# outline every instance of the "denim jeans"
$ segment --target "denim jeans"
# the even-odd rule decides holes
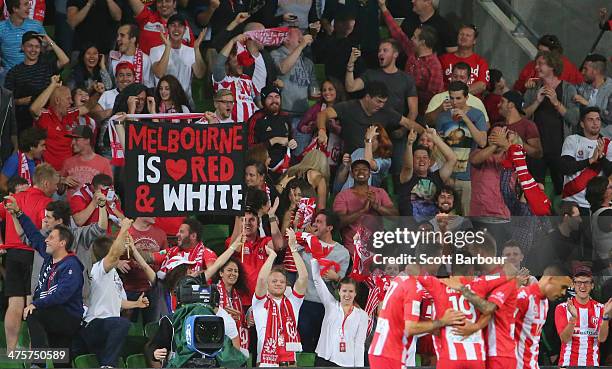
[[[110,317],[102,319],[95,319],[90,322],[84,327],[82,327],[79,333],[79,338],[75,343],[75,350],[78,354],[82,354],[90,352],[95,353],[101,366],[110,366],[117,367],[117,362],[127,336],[131,324],[128,319],[121,317]]]

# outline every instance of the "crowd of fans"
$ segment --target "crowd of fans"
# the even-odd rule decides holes
[[[590,294],[594,288],[603,301],[612,296],[609,255],[612,244],[612,88],[605,55],[588,54],[579,68],[563,54],[562,44],[554,34],[540,37],[537,56],[523,68],[513,86],[474,49],[480,32],[475,24],[453,25],[438,13],[436,0],[385,0],[271,1],[213,0],[207,1],[71,0],[55,14],[55,40],[46,33],[44,0],[4,0],[5,20],[0,22],[0,190],[8,196],[1,206],[4,295],[8,298],[4,320],[7,351],[16,349],[23,319],[27,322],[32,348],[72,347],[72,356],[95,352],[101,366],[116,366],[131,322],[153,323],[177,309],[174,289],[182,276],[199,276],[217,287],[222,299],[217,311],[235,348],[264,366],[293,366],[298,351],[317,353],[317,366],[367,366],[369,350],[378,367],[395,367],[397,363],[412,364],[416,352],[425,364],[458,360],[482,360],[514,354],[514,346],[463,359],[441,355],[427,334],[416,347],[416,335],[463,323],[466,314],[428,315],[433,326],[384,331],[393,319],[411,320],[410,313],[385,310],[389,299],[397,309],[423,286],[435,306],[449,297],[440,292],[438,279],[405,277],[416,274],[411,265],[368,264],[372,235],[393,220],[412,230],[444,232],[485,231],[488,246],[470,247],[471,255],[503,256],[518,269],[526,264],[532,274],[518,277],[525,293],[541,299],[539,328],[547,334],[539,345],[540,363],[571,365],[611,362],[606,356],[607,321],[612,305],[595,303]],[[244,216],[232,218],[196,214],[192,217],[126,218],[123,212],[122,124],[127,114],[162,113],[155,121],[188,124],[246,123],[248,130]],[[421,273],[451,275],[449,285],[460,276],[496,272],[485,264],[475,270],[436,264],[422,267]],[[499,311],[472,298],[468,301],[490,318],[474,321],[460,335],[478,334]],[[221,223],[230,228],[224,245],[205,245],[204,225]],[[153,340],[145,350],[152,366],[167,362],[173,348]],[[553,302],[573,283],[559,268],[546,266],[554,260],[573,270],[576,296],[559,305]],[[572,346],[577,326],[597,335],[586,350]],[[468,253],[440,240],[441,247],[416,251],[432,256]],[[200,121],[183,123],[176,114],[196,111],[212,98]],[[575,314],[585,306],[604,320],[591,327]],[[470,288],[486,297],[500,286],[472,284]],[[606,10],[601,9],[600,28],[611,29]],[[538,365],[537,349],[521,359]],[[399,336],[399,347],[385,341],[386,334]],[[555,312],[545,325],[549,298]],[[522,345],[538,347],[538,338]],[[382,39],[379,25],[391,36]],[[501,310],[505,302],[491,301]]]

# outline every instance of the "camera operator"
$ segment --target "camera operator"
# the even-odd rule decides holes
[[[225,357],[235,357],[235,360],[244,362],[246,358],[240,351],[240,340],[236,322],[228,312],[218,305],[218,298],[213,306],[197,303],[183,303],[176,293],[181,287],[195,280],[207,281],[226,263],[234,252],[240,252],[242,245],[241,239],[238,239],[219,257],[211,267],[202,272],[191,271],[190,267],[196,261],[190,261],[187,256],[173,260],[173,269],[168,272],[165,279],[166,286],[175,294],[177,301],[177,308],[172,315],[161,317],[159,331],[145,347],[145,355],[153,367],[168,365],[172,366],[173,362],[168,361],[186,351],[185,343],[177,333],[181,330],[185,320],[188,316],[201,314],[205,315],[212,310],[215,315],[223,319],[225,336],[231,341],[230,347],[224,346],[222,351]],[[191,356],[197,354],[192,351]]]

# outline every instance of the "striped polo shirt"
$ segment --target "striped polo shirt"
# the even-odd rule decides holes
[[[29,31],[33,31],[42,34],[46,34],[44,27],[42,26],[40,22],[30,19],[25,19],[23,23],[19,26],[15,26],[10,19],[0,22],[0,50],[2,67],[6,70],[10,69],[24,61],[24,55],[21,48],[22,35]]]

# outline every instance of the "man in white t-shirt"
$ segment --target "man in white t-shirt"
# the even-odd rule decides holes
[[[129,85],[135,82],[135,69],[133,64],[127,61],[122,61],[115,66],[115,78],[117,87],[114,89],[108,90],[102,93],[98,100],[96,105],[90,113],[97,121],[105,120],[111,116],[116,97],[117,97],[122,90]]]
[[[287,231],[288,244],[298,272],[298,277],[292,290],[287,284],[286,273],[282,267],[272,267],[277,255],[272,246],[271,241],[266,246],[268,258],[259,271],[255,292],[252,301],[253,316],[257,333],[257,364],[261,367],[295,366],[296,359],[295,352],[303,351],[297,329],[299,313],[308,284],[308,273],[304,262],[297,250],[297,243],[295,233],[290,227]]]
[[[601,110],[597,107],[587,107],[581,112],[580,125],[584,131],[582,136],[577,134],[568,136],[564,141],[562,148],[560,162],[561,171],[564,176],[564,182],[562,196],[563,201],[574,201],[578,203],[581,215],[589,215],[591,206],[585,197],[587,183],[594,177],[602,175],[609,176],[612,172],[612,143],[609,138],[601,137]]]
[[[135,78],[134,82],[143,84],[150,88],[156,86],[152,74],[150,57],[139,48],[138,41],[140,31],[137,24],[129,23],[120,26],[117,30],[117,50],[109,52],[109,62],[114,75],[116,75],[116,69],[117,65],[124,61],[130,62],[134,66],[135,74]]]
[[[200,50],[200,46],[203,40],[204,32],[202,32],[195,42],[193,48],[183,44],[183,36],[186,30],[185,19],[181,14],[174,14],[169,18],[167,23],[168,31],[168,36],[162,32],[159,34],[163,41],[163,45],[153,47],[150,51],[150,57],[152,64],[152,71],[155,78],[155,83],[158,83],[159,79],[168,74],[175,76],[179,80],[192,106],[193,102],[191,94],[191,83],[193,75],[198,79],[203,78],[206,70],[203,57]]]
[[[114,242],[105,237],[97,239],[94,243],[92,249],[93,256],[97,262],[92,266],[89,276],[91,283],[90,303],[85,315],[86,326],[81,329],[78,340],[81,345],[76,345],[76,351],[91,352],[95,353],[101,366],[117,367],[117,361],[120,354],[130,326],[129,320],[120,316],[121,309],[146,308],[150,303],[143,293],[137,301],[127,301],[126,294],[121,280],[115,268],[120,258],[126,251],[126,240],[130,250],[151,280],[155,281],[155,274],[140,255],[134,251],[133,242],[129,236],[128,231],[132,224],[132,220],[124,218],[121,223],[121,230]]]

